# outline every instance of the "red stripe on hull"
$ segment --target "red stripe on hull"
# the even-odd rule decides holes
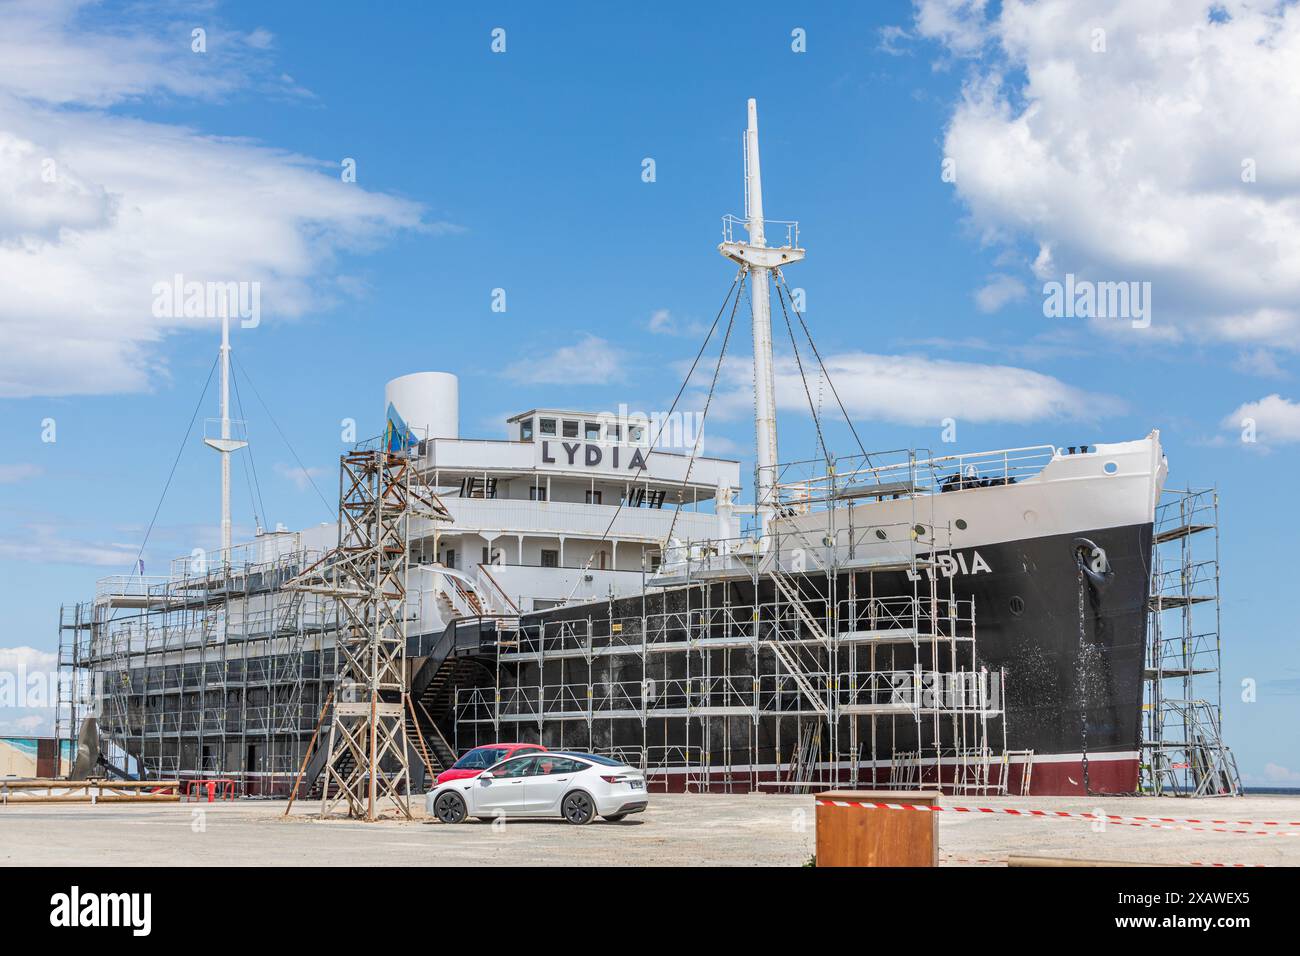
[[[1121,794],[1137,792],[1140,762],[1135,758],[1108,759],[1103,757],[1093,757],[1089,759],[1088,787],[1085,791],[1082,759],[1056,762],[1036,762],[1032,767],[1030,796],[1078,796],[1088,794]],[[702,773],[680,770],[648,774],[648,790],[661,793],[707,792],[745,793],[761,789],[767,792],[793,792],[787,788],[765,787],[760,785],[779,782],[783,775],[774,770]],[[810,787],[811,792],[826,787],[855,786],[860,789],[894,789],[888,768],[880,768],[872,781],[869,769],[860,770],[858,782],[854,783],[848,770],[842,770],[836,778],[828,775],[821,782]],[[953,791],[953,766],[941,766],[937,782],[933,767],[926,767],[920,788],[911,783],[909,789],[938,788],[947,792]],[[1023,764],[1012,764],[1009,771],[1009,793],[1020,795]],[[990,768],[990,783],[995,788],[1000,781],[1001,766]]]

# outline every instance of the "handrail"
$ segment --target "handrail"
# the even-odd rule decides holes
[[[480,575],[485,577],[502,599],[506,608],[511,612],[516,615],[521,613],[517,605],[502,588],[495,578],[487,569],[487,564],[480,563],[478,567]]]

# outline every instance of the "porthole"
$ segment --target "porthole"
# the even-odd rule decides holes
[[[966,520],[959,518],[955,522],[955,527],[959,530],[966,530],[968,526]]]
[[[1110,461],[1112,462],[1106,462],[1103,467],[1105,474],[1110,475],[1116,474],[1118,470],[1118,466],[1116,462]]]
[[[1013,595],[1010,600],[1009,605],[1012,615],[1018,617],[1022,615],[1024,611],[1024,599],[1018,595]]]
[[[913,529],[915,534],[917,538],[921,538],[925,536],[926,532],[926,529],[924,525],[918,524]]]
[[[875,534],[877,538],[883,541],[887,539],[887,533],[882,529],[876,529]]]

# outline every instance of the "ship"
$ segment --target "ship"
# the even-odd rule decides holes
[[[507,739],[607,754],[642,768],[661,790],[800,790],[829,785],[1037,794],[1129,793],[1139,790],[1154,524],[1168,468],[1157,430],[1135,441],[1001,449],[971,454],[854,450],[792,463],[778,455],[771,293],[791,330],[804,329],[807,361],[835,388],[784,277],[804,256],[796,223],[764,219],[756,103],[750,99],[743,136],[745,214],[725,217],[719,251],[736,273],[709,337],[724,349],[743,298],[748,298],[754,374],[755,464],[751,501],[744,505],[740,462],[702,453],[699,429],[675,406],[664,415],[537,406],[508,417],[503,438],[461,438],[458,378],[448,371],[414,372],[386,384],[383,447],[438,504],[438,514],[410,522],[402,573],[403,725],[412,793],[472,746]],[[222,456],[222,543],[217,553],[177,558],[164,575],[113,575],[98,582],[95,597],[60,609],[60,665],[74,676],[59,709],[60,737],[74,738],[94,696],[103,764],[126,776],[237,779],[248,795],[310,793],[327,761],[322,731],[347,689],[338,687],[340,612],[327,593],[294,586],[342,540],[340,524],[257,532],[250,542],[231,541],[229,457],[245,448],[246,427],[228,416],[229,338],[223,329],[220,415],[206,444]]]

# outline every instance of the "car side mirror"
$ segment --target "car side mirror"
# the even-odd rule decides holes
[[[490,771],[483,771],[480,775],[480,779],[494,779],[494,774]]]

